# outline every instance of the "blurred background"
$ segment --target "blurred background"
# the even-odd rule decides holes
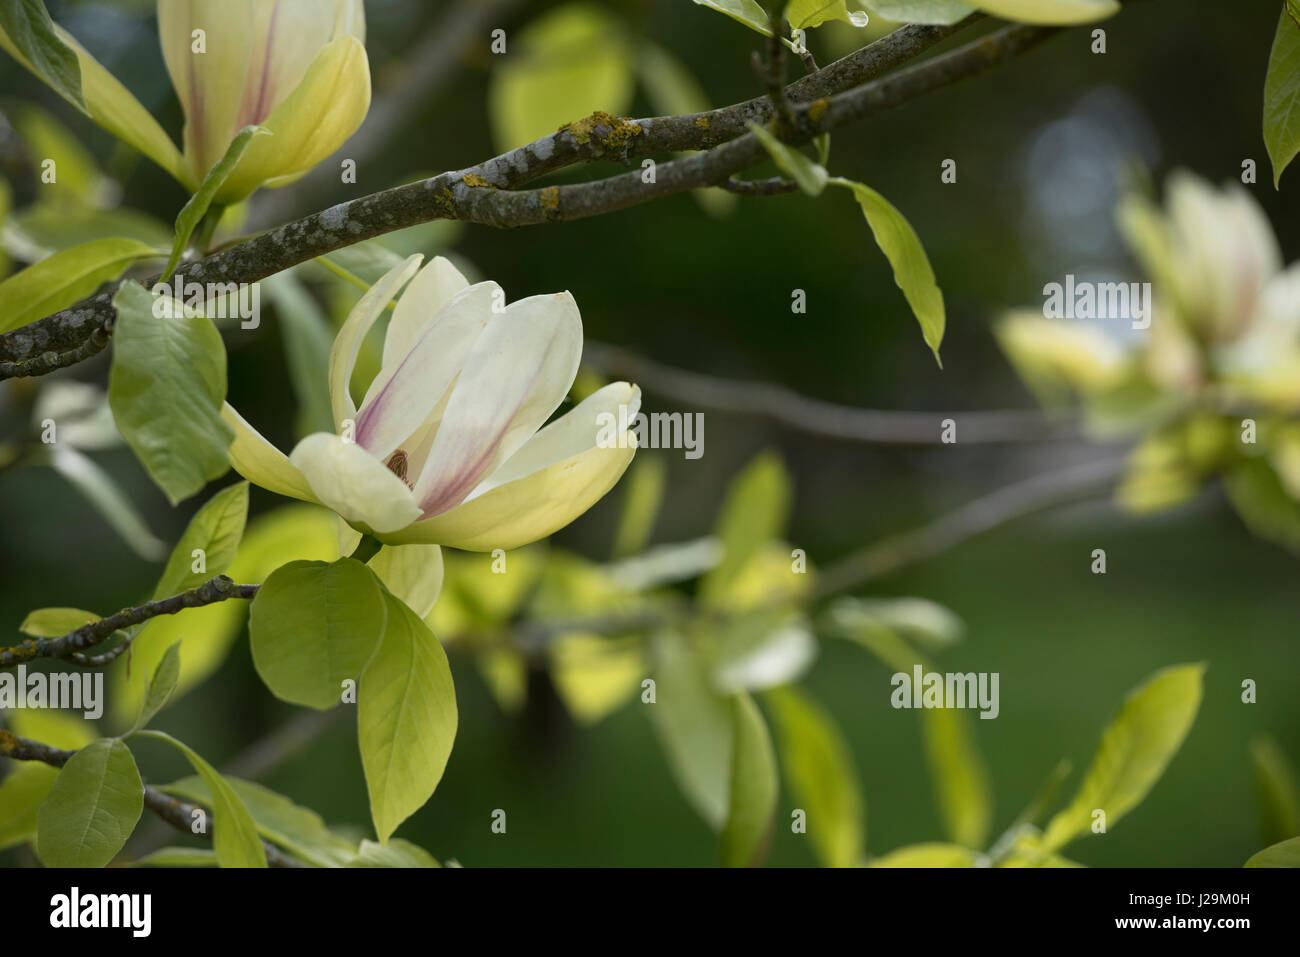
[[[409,237],[420,252],[446,251],[517,298],[567,287],[581,304],[586,338],[710,376],[763,381],[851,407],[942,412],[1035,408],[989,331],[1004,309],[1039,304],[1043,285],[1068,273],[1137,276],[1111,216],[1124,170],[1140,166],[1156,185],[1179,167],[1217,183],[1237,179],[1246,158],[1261,167],[1254,187],[1288,262],[1300,256],[1300,186],[1274,192],[1260,129],[1262,90],[1278,3],[1153,0],[1106,21],[1107,53],[1093,54],[1088,29],[1069,30],[992,73],[962,82],[834,135],[830,171],[871,184],[903,210],[925,243],[949,309],[940,371],[850,196],[742,198],[721,212],[685,195],[587,221],[505,231],[470,225]],[[994,835],[1010,823],[1064,756],[1080,773],[1125,694],[1159,666],[1208,661],[1205,700],[1190,736],[1149,798],[1104,838],[1084,838],[1066,852],[1085,865],[1237,866],[1262,846],[1248,748],[1257,735],[1270,734],[1294,763],[1300,761],[1300,591],[1296,556],[1249,535],[1213,485],[1186,507],[1153,518],[1125,515],[1104,497],[1021,520],[857,591],[868,596],[922,596],[947,606],[966,623],[964,639],[942,657],[944,670],[1000,672],[1001,715],[972,725],[994,785]],[[590,728],[573,723],[542,674],[530,677],[528,706],[504,715],[472,663],[452,648],[461,722],[454,752],[436,795],[397,834],[464,865],[709,865],[717,860],[716,838],[678,793],[652,728],[635,699]],[[642,450],[666,463],[668,495],[652,541],[679,542],[709,533],[730,479],[762,450],[779,452],[795,484],[789,540],[818,565],[1021,478],[1123,450],[1072,439],[986,445],[887,447],[812,436],[746,416],[705,411],[705,455],[688,461],[679,450]],[[424,174],[471,165],[509,147],[489,107],[495,68],[488,32],[502,27],[513,42],[555,2],[500,3],[425,96],[411,96],[409,81],[457,4],[430,0],[366,0],[375,96],[406,99],[394,136],[371,148],[354,187],[328,177],[255,199],[250,222],[275,222]],[[11,635],[29,609],[52,604],[109,611],[139,601],[161,569],[135,555],[81,496],[42,467],[0,472],[0,621]],[[889,707],[889,669],[847,642],[826,640],[802,685],[836,717],[849,743],[867,802],[867,848],[874,854],[942,836],[915,714]],[[649,39],[685,62],[714,107],[762,92],[748,60],[759,36],[687,0],[629,0],[599,4],[626,32],[624,43]],[[296,715],[264,690],[241,639],[217,673],[157,721],[220,767]],[[50,2],[50,11],[178,135],[181,116],[160,61],[152,3]],[[343,717],[300,746],[260,780],[341,825],[369,829],[365,786],[351,722]],[[293,445],[297,404],[274,319],[254,334],[230,338],[230,401],[282,448]],[[68,125],[121,189],[120,203],[169,223],[186,198],[177,184],[114,153],[114,145],[8,59],[0,57],[0,97],[39,103]],[[172,510],[126,449],[96,454],[160,539],[172,543],[205,495]],[[599,561],[609,557],[623,488],[555,538],[555,545]],[[15,128],[0,122],[0,169],[21,209],[35,192],[37,172]],[[885,29],[879,22],[864,31],[826,27],[809,44],[823,65]],[[805,840],[782,826],[790,801],[781,797],[770,863],[805,866],[815,860]],[[168,781],[189,771],[158,748],[141,756],[146,781]],[[643,381],[648,411],[697,411]],[[103,356],[60,375],[102,384],[108,365]],[[638,117],[662,112],[639,87],[622,111]],[[1258,704],[1240,703],[1242,679],[1259,681]],[[1107,549],[1108,574],[1090,573],[1092,549]],[[509,810],[508,834],[490,832],[494,808]],[[253,515],[282,503],[254,488]],[[957,159],[958,182],[941,184],[940,163]],[[807,314],[791,314],[792,289],[807,291]],[[31,862],[17,849],[0,854],[0,863]],[[951,47],[990,28],[987,23],[959,34]],[[578,175],[607,175],[617,167],[600,163]]]

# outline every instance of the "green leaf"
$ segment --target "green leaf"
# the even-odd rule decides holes
[[[1119,0],[970,0],[973,5],[984,12],[1007,19],[1026,23],[1065,26],[1092,22],[1112,16],[1120,10]]]
[[[992,818],[992,796],[988,773],[971,731],[971,721],[968,715],[955,709],[940,708],[922,710],[922,728],[926,755],[940,813],[947,834],[953,842],[974,848],[982,847],[987,837]]]
[[[154,255],[161,256],[171,241],[172,230],[156,218],[132,209],[99,210],[59,203],[35,205],[16,213],[0,237],[6,248],[21,258],[34,261],[93,240],[116,238],[134,239],[150,247]]]
[[[457,728],[457,712],[454,685],[445,653],[433,633],[405,604],[387,594],[388,617],[381,645],[362,675],[358,691],[359,742],[375,829],[382,843],[386,843],[396,828],[429,799],[441,778],[451,751]]]
[[[141,514],[112,476],[92,459],[76,449],[64,444],[48,449],[48,464],[90,502],[109,525],[137,555],[149,561],[159,561],[166,553],[166,544],[150,530]]]
[[[652,646],[655,662],[656,701],[647,706],[674,779],[688,801],[712,828],[720,830],[728,817],[733,724],[729,701],[715,693],[709,685],[703,665],[685,637],[673,632],[664,632],[656,636]]]
[[[52,607],[32,610],[18,627],[20,632],[37,638],[59,637],[101,618],[98,614],[80,609],[60,607]]]
[[[666,487],[667,471],[663,457],[641,456],[635,460],[622,482],[623,498],[619,521],[614,538],[613,557],[622,558],[642,553],[649,544],[655,523],[661,508]]]
[[[387,604],[376,576],[361,562],[347,558],[331,563],[300,561],[287,564],[268,577],[250,606],[249,633],[254,664],[263,682],[279,699],[327,711],[342,701],[345,681],[358,682],[385,634]]]
[[[214,851],[207,849],[176,847],[165,847],[149,853],[135,862],[136,866],[173,868],[192,867],[218,867],[218,862]]]
[[[34,841],[37,833],[37,814],[59,772],[56,768],[34,762],[24,762],[13,765],[8,773],[0,782],[0,807],[5,811],[0,816],[0,850]],[[55,747],[75,751],[85,747],[95,740],[90,724],[81,717],[47,709],[24,709],[8,712],[5,716],[11,731],[19,736],[41,741]]]
[[[726,694],[742,691],[760,691],[796,681],[810,668],[817,655],[818,647],[803,615],[795,611],[758,608],[747,613],[730,616],[727,620],[707,625],[707,629],[711,682],[716,691]],[[780,593],[773,588],[768,594],[774,596]],[[786,560],[782,570],[789,568]]]
[[[233,788],[211,765],[188,746],[169,735],[155,730],[136,731],[136,736],[164,741],[181,752],[204,781],[211,792],[211,807],[215,820],[211,823],[213,844],[218,862],[223,867],[252,867],[263,868],[267,866],[265,850],[258,836],[256,827],[248,810]]]
[[[21,57],[33,72],[71,104],[89,117],[90,111],[82,92],[82,75],[78,56],[59,36],[42,0],[6,0],[0,7],[0,46]]]
[[[511,38],[510,54],[493,70],[489,88],[489,108],[495,140],[502,150],[512,149],[555,132],[561,126],[599,111],[620,115],[631,105],[635,81],[635,62],[621,22],[590,2],[568,3],[538,17]]]
[[[884,19],[897,23],[932,25],[952,25],[974,12],[974,7],[969,3],[962,0],[864,0],[865,5]]]
[[[229,785],[247,809],[260,836],[281,847],[304,862],[321,867],[343,866],[351,861],[356,852],[353,844],[331,832],[315,811],[297,804],[288,798],[259,784],[234,778],[227,778]],[[212,805],[212,790],[201,777],[191,776],[163,787],[162,791],[208,806]]]
[[[779,787],[775,755],[767,727],[757,706],[749,695],[743,693],[732,696],[733,745],[730,765],[728,817],[721,836],[721,858],[724,866],[735,867],[757,866],[766,855],[770,840]]]
[[[967,847],[937,842],[928,842],[919,844],[906,846],[871,860],[870,866],[880,868],[964,868],[977,866],[979,855]]]
[[[637,637],[609,638],[596,635],[575,633],[560,636],[547,644],[547,652],[551,676],[557,693],[570,713],[579,724],[589,726],[598,722],[634,697],[645,675],[645,665],[641,639]]]
[[[1300,553],[1300,504],[1290,496],[1273,467],[1265,459],[1243,458],[1234,462],[1222,476],[1223,485],[1232,506],[1252,534]]]
[[[367,840],[362,841],[358,853],[344,866],[356,868],[436,868],[441,866],[431,854],[416,845],[398,838],[393,838],[385,845]]]
[[[263,290],[275,307],[285,351],[290,378],[298,404],[298,432],[303,436],[316,432],[335,430],[328,384],[328,361],[333,339],[333,331],[321,308],[293,274],[282,273],[262,282]]]
[[[1300,777],[1272,737],[1262,736],[1251,742],[1250,751],[1253,778],[1258,806],[1260,810],[1260,823],[1263,840],[1269,844],[1300,835]]]
[[[212,206],[214,199],[242,157],[254,136],[261,135],[271,135],[271,131],[257,126],[246,126],[235,136],[223,157],[212,167],[197,190],[180,211],[175,222],[175,235],[170,256],[163,271],[162,281],[166,282],[172,277],[186,250],[194,231]]]
[[[1284,10],[1280,17],[1267,68],[1264,96],[1263,135],[1273,165],[1275,188],[1280,187],[1280,179],[1283,172],[1300,151],[1300,24]]]
[[[1296,22],[1297,26],[1300,26],[1300,0],[1286,0],[1286,10],[1289,16]]]
[[[723,504],[715,532],[724,548],[722,561],[700,582],[699,592],[702,603],[711,608],[726,603],[727,593],[749,561],[768,543],[782,534],[788,521],[792,492],[789,477],[778,454],[768,452],[759,455],[732,481]]]
[[[142,814],[144,789],[134,759],[126,745],[118,739],[99,739],[74,754],[60,771],[37,815],[37,852],[46,867],[104,867],[120,852]]]
[[[134,239],[116,237],[91,241],[53,254],[0,282],[0,333],[9,332],[59,311],[94,293],[103,283],[118,279],[133,262],[159,255],[156,249]]]
[[[141,712],[132,731],[142,730],[165,705],[175,690],[179,679],[180,669],[180,642],[170,645],[159,663],[148,686]]]
[[[785,9],[785,17],[793,29],[802,29],[816,27],[829,21],[840,21],[859,28],[868,26],[868,15],[858,10],[851,11],[847,8],[845,0],[790,0]]]
[[[1248,859],[1243,866],[1250,868],[1300,868],[1300,837],[1295,837],[1288,840],[1275,844],[1260,851]]]
[[[766,36],[770,36],[769,17],[765,9],[755,0],[692,0],[696,4],[710,8],[735,20]]]
[[[1143,799],[1159,779],[1184,740],[1196,716],[1202,696],[1204,664],[1187,664],[1161,669],[1130,694],[1114,722],[1106,730],[1074,800],[1047,823],[1041,845],[1049,852],[1056,851],[1079,835],[1089,831],[1094,810],[1104,810],[1108,830]]]
[[[919,323],[925,340],[939,362],[939,348],[944,334],[946,318],[942,292],[937,285],[933,270],[918,236],[904,216],[881,195],[863,184],[834,177],[830,182],[852,190],[881,249],[890,263],[896,283],[902,291]]]
[[[244,530],[248,509],[249,483],[241,482],[220,491],[194,516],[171,554],[153,593],[154,600],[176,595],[196,587],[213,577],[224,573],[235,558]]]
[[[796,148],[784,144],[766,128],[752,121],[748,121],[746,125],[767,151],[780,171],[795,182],[802,191],[814,197],[821,194],[830,180],[825,168],[803,154]]]
[[[864,852],[865,802],[858,785],[858,777],[849,748],[831,715],[813,700],[791,687],[769,691],[767,695],[776,726],[781,764],[797,805],[807,813],[808,834],[819,860],[826,867],[852,867],[858,864]]]
[[[208,319],[183,311],[177,302],[175,316],[154,316],[154,297],[138,283],[125,282],[112,301],[117,312],[108,398],[120,431],[155,481],[174,504],[200,490],[206,482],[220,476],[229,468],[227,454],[234,432],[219,418],[226,391],[226,355],[219,333]]]
[[[35,198],[36,204],[46,210],[51,208],[59,214],[75,213],[100,203],[103,181],[93,156],[71,131],[50,113],[29,103],[22,103],[6,111],[34,166],[39,166],[48,160],[53,162],[55,175],[53,184],[42,180]],[[99,237],[82,235],[79,242]]]

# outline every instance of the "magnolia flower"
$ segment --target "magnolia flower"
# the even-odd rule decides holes
[[[363,44],[365,31],[363,0],[157,0],[163,58],[186,115],[183,155],[141,103],[69,34],[56,24],[55,33],[79,58],[82,94],[90,118],[156,162],[193,192],[242,128],[255,124],[275,135],[254,138],[214,199],[220,205],[240,201],[262,185],[279,186],[297,178],[335,151],[359,127],[370,105],[370,75]],[[0,46],[40,78],[51,81],[23,55],[18,45],[0,27]]]
[[[336,431],[304,437],[287,459],[227,404],[222,415],[237,434],[229,452],[234,469],[269,491],[329,506],[358,532],[372,535],[387,545],[438,544],[479,551],[515,548],[546,536],[573,521],[609,491],[630,463],[637,442],[630,431],[615,442],[596,441],[605,414],[627,409],[623,422],[636,416],[640,390],[626,382],[613,383],[597,391],[560,418],[542,427],[566,396],[578,370],[583,338],[578,307],[568,292],[523,299],[506,307],[503,291],[494,282],[471,284],[441,256],[420,270],[421,256],[412,257],[386,274],[364,295],[337,334],[330,356],[329,381]],[[404,285],[386,331],[381,368],[358,407],[348,387],[363,339]]]

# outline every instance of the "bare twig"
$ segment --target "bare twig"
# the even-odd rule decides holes
[[[0,731],[0,755],[15,760],[41,762],[60,769],[73,757],[76,752],[55,748],[45,744],[16,736],[6,731]],[[177,799],[151,786],[144,785],[144,806],[181,832],[190,834],[197,806]],[[297,868],[307,866],[286,854],[273,844],[262,841],[268,865],[275,867]]]
[[[614,346],[589,341],[584,344],[583,361],[604,374],[637,382],[649,391],[705,409],[754,416],[810,434],[849,441],[905,445],[939,445],[943,418],[953,418],[959,425],[962,444],[1003,443],[1077,437],[1077,424],[1071,419],[1052,419],[1037,411],[1007,410],[959,412],[903,412],[865,409],[834,404],[799,394],[785,388],[767,383],[726,379],[666,366]]]

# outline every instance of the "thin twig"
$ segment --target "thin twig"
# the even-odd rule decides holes
[[[606,375],[635,381],[651,392],[701,408],[757,417],[813,435],[850,441],[902,445],[940,445],[943,419],[951,418],[957,423],[961,444],[1005,443],[1079,437],[1075,420],[1050,418],[1037,411],[1007,410],[958,412],[905,412],[865,409],[839,405],[801,395],[783,387],[763,382],[732,380],[666,366],[614,346],[589,341],[584,344],[583,362]]]
[[[61,769],[77,752],[55,748],[42,743],[19,737],[7,731],[0,731],[0,755],[15,760],[40,762]],[[151,786],[145,785],[143,797],[144,806],[182,833],[193,834],[192,825],[198,806],[175,798]],[[273,844],[261,841],[270,867],[298,868],[307,866],[286,854]],[[210,812],[203,810],[204,815],[213,816]]]

